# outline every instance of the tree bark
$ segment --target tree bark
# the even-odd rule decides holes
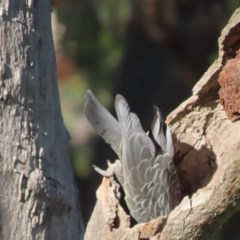
[[[0,240],[17,239],[83,239],[83,228],[78,200],[78,194],[74,182],[73,173],[68,153],[69,136],[64,126],[61,113],[56,77],[56,67],[51,28],[51,5],[49,0],[36,1],[32,0],[27,1],[19,0],[2,0],[0,4],[0,122],[0,187],[1,191],[0,204]]]
[[[240,68],[239,64],[240,52],[240,8],[233,15],[219,38],[219,56],[195,86],[191,97],[184,102],[168,116],[167,121],[170,126],[174,136],[175,154],[174,160],[179,173],[182,188],[183,198],[179,205],[167,216],[152,220],[148,223],[138,224],[133,223],[125,207],[120,187],[113,178],[104,178],[102,183],[97,192],[97,203],[87,227],[85,240],[93,239],[94,234],[99,239],[152,239],[213,239],[216,234],[232,215],[240,210],[240,140],[239,136],[240,128],[240,105]]]

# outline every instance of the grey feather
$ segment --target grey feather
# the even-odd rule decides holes
[[[121,153],[121,131],[119,122],[109,113],[106,108],[104,108],[94,95],[91,90],[88,90],[86,95],[85,106],[85,114],[87,117],[89,121],[106,142],[111,146],[118,156],[120,159]]]
[[[89,120],[105,140],[106,142],[110,144],[121,160],[123,181],[122,185],[125,195],[125,200],[132,216],[139,222],[145,222],[158,216],[168,214],[178,204],[180,197],[180,188],[178,178],[175,167],[172,160],[173,154],[173,146],[171,133],[169,127],[164,125],[162,117],[158,108],[155,108],[155,115],[150,133],[149,135],[145,133],[136,114],[131,113],[127,101],[120,95],[116,95],[115,107],[118,121],[101,105],[92,93],[88,91],[85,107],[85,111]]]
[[[163,119],[159,109],[155,105],[154,107],[154,117],[151,130],[152,134],[153,137],[155,141],[160,147],[163,152],[167,152],[171,154],[173,157],[174,152],[172,139],[171,132],[168,126],[166,125],[164,125]],[[164,127],[166,128],[164,132]]]

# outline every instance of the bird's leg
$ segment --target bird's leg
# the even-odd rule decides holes
[[[108,168],[107,170],[104,170],[94,165],[93,166],[95,170],[96,171],[101,175],[105,177],[110,177],[115,176],[120,184],[123,185],[124,181],[123,175],[122,172],[122,168],[121,161],[117,159],[114,163],[112,163],[108,160],[107,162]]]

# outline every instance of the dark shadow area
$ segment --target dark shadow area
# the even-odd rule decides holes
[[[240,212],[237,212],[225,223],[219,232],[214,239],[215,240],[239,240],[240,233],[240,229],[239,225],[240,221]]]
[[[217,169],[216,156],[213,151],[203,146],[198,150],[186,143],[177,142],[176,152],[174,158],[174,162],[179,174],[180,184],[181,182],[182,195],[184,196],[188,195],[190,196],[194,193],[199,189],[207,185],[211,180],[213,175]]]

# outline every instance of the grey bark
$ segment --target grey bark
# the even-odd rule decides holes
[[[182,185],[182,191],[190,196],[185,196],[180,203],[168,216],[160,217],[144,224],[132,224],[129,216],[124,207],[120,187],[113,178],[104,178],[103,182],[97,192],[97,203],[87,227],[85,240],[94,239],[94,234],[98,236],[97,240],[106,239],[150,239],[171,240],[182,239],[212,239],[233,214],[240,210],[240,140],[239,136],[240,126],[240,104],[235,104],[240,99],[240,83],[239,78],[240,68],[239,64],[240,54],[240,8],[233,15],[219,38],[219,56],[195,86],[191,97],[184,102],[168,116],[167,121],[174,135],[175,155],[176,164]],[[220,100],[218,93],[221,88]]]
[[[50,0],[37,1],[33,0],[26,1],[20,0],[1,0],[0,5],[0,138],[0,236],[1,240],[19,239],[82,239],[83,227],[79,208],[78,195],[74,182],[73,173],[68,153],[69,136],[64,126],[61,113],[56,77],[56,67],[51,28],[51,7]]]

